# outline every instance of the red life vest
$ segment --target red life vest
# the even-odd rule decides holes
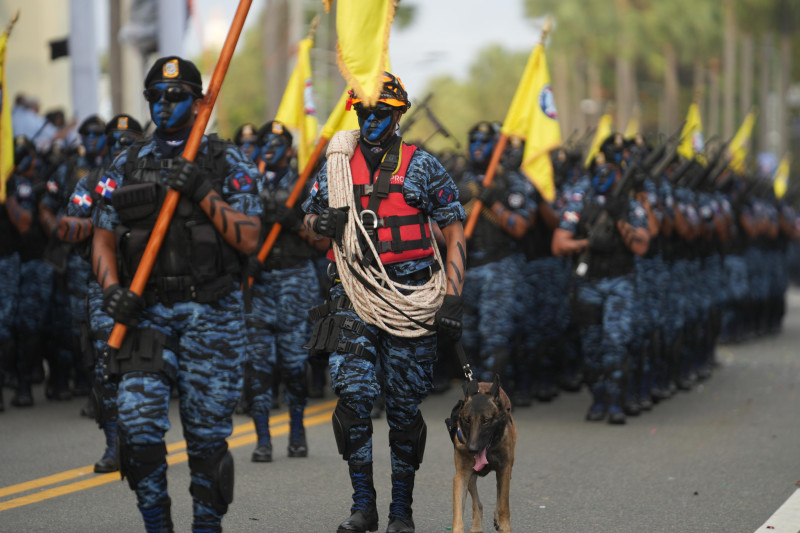
[[[371,181],[368,166],[361,151],[358,147],[350,161],[355,196],[360,198],[362,210],[359,210],[362,222],[367,229],[377,227],[377,242],[373,241],[383,264],[387,264],[418,259],[434,255],[427,215],[419,209],[408,205],[405,200],[402,189],[406,173],[412,156],[416,150],[417,146],[402,144],[400,152],[400,164],[391,176],[388,196],[382,199],[378,205],[376,217],[367,211],[373,184],[377,182],[380,169],[376,171]],[[329,250],[327,258],[334,261],[333,250]]]

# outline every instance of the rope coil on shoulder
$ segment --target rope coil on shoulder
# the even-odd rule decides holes
[[[327,151],[329,198],[329,207],[340,208],[349,206],[350,210],[341,245],[333,244],[334,256],[338,265],[345,265],[349,268],[338,268],[339,278],[359,317],[366,322],[396,336],[413,338],[432,334],[435,313],[440,307],[446,291],[446,276],[439,250],[433,237],[434,233],[429,220],[431,244],[440,267],[425,284],[419,286],[405,285],[391,279],[381,261],[374,261],[367,268],[360,264],[364,254],[359,243],[359,234],[364,237],[374,257],[380,257],[356,211],[350,162],[358,143],[359,130],[337,132],[331,139]]]

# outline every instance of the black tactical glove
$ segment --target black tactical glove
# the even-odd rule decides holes
[[[337,243],[341,243],[345,226],[348,219],[349,205],[341,208],[326,207],[313,223],[312,227],[313,231],[319,235],[331,238]]]
[[[435,315],[435,323],[439,334],[451,341],[456,342],[461,338],[462,330],[463,301],[462,297],[453,295],[445,295],[442,305]]]
[[[213,188],[210,172],[197,166],[195,163],[180,157],[176,159],[171,171],[166,178],[166,183],[170,188],[179,192],[198,204]]]
[[[262,271],[264,267],[264,263],[261,262],[258,257],[258,252],[248,256],[247,260],[246,271],[246,277],[255,277]]]
[[[489,186],[491,187],[485,187],[481,186],[478,198],[486,207],[490,207],[496,202],[503,202],[504,196],[503,192],[497,187]]]
[[[623,197],[610,197],[612,196],[606,198],[606,202],[604,208],[615,221],[623,218],[627,214],[627,210],[629,203],[627,198]]]
[[[139,323],[139,319],[145,307],[144,300],[139,296],[130,290],[122,287],[118,284],[114,284],[103,290],[103,304],[102,309],[117,322],[131,327],[135,326]]]
[[[289,208],[283,203],[278,203],[267,206],[269,210],[265,214],[266,223],[270,224],[279,223],[284,229],[295,230],[299,230],[301,221],[294,208]]]

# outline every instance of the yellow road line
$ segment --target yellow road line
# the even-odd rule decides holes
[[[0,489],[0,498],[92,474],[92,477],[0,503],[0,512],[109,483],[120,479],[118,472],[99,475],[94,474],[92,466],[86,466],[7,487]],[[333,408],[336,404],[336,400],[306,407],[304,423],[308,427],[318,425],[330,421]],[[253,430],[252,421],[235,426],[232,436],[228,440],[229,448],[232,449],[256,442],[257,438]],[[168,445],[167,463],[172,466],[189,460],[185,451],[186,443],[182,441]],[[272,436],[278,436],[289,434],[288,413],[270,419]]]

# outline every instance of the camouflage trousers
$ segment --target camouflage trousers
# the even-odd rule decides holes
[[[232,418],[242,387],[242,371],[245,341],[241,291],[235,290],[215,304],[202,304],[194,302],[181,302],[168,306],[158,303],[146,309],[139,327],[155,329],[178,341],[178,352],[165,347],[163,352],[164,370],[160,373],[128,372],[120,378],[117,397],[119,436],[128,450],[141,452],[162,444],[165,432],[171,427],[168,416],[171,385],[176,383],[179,393],[180,416],[190,461],[209,459],[226,444],[226,439],[232,432]],[[134,487],[140,509],[153,508],[167,497],[166,460]],[[194,526],[219,527],[223,514],[193,495]],[[192,484],[210,488],[211,480],[207,474],[191,470]]]

